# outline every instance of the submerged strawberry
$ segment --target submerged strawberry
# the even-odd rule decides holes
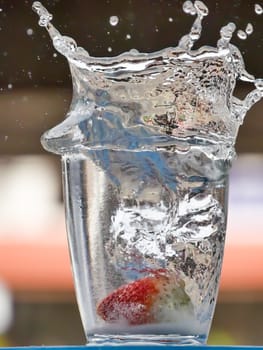
[[[157,272],[151,276],[140,279],[120,287],[105,298],[100,302],[97,308],[98,315],[107,322],[111,322],[124,321],[131,325],[138,325],[165,320],[167,311],[171,313],[175,312],[178,307],[190,304],[190,299],[184,289],[184,283],[174,276]]]

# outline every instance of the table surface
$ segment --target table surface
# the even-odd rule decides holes
[[[263,346],[210,346],[206,345],[202,346],[196,345],[192,346],[184,345],[179,346],[173,345],[153,345],[149,344],[144,346],[140,345],[115,345],[111,346],[107,345],[93,345],[71,346],[38,346],[16,347],[1,348],[1,350],[13,350],[11,349],[18,350],[97,350],[101,349],[106,350],[112,350],[112,348],[125,348],[125,350],[134,350],[145,349],[149,350],[152,349],[156,350],[162,348],[174,350],[189,350],[263,350]]]

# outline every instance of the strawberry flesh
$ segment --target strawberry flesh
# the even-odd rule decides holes
[[[126,322],[131,325],[138,325],[156,322],[167,322],[176,315],[178,310],[187,308],[189,312],[193,306],[189,297],[185,290],[185,286],[184,281],[180,279],[178,275],[160,269],[151,272],[150,276],[140,279],[120,287],[103,299],[99,304],[97,308],[97,314],[103,319],[108,322]]]
[[[97,312],[100,317],[106,321],[110,322],[125,321],[132,325],[138,325],[153,322],[153,317],[151,309],[158,296],[160,293],[160,286],[165,278],[158,276],[156,277],[147,277],[137,280],[126,285],[122,286],[113,292],[101,301],[97,308]]]

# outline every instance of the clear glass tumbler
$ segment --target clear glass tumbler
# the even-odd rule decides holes
[[[78,302],[85,331],[89,342],[156,342],[182,344],[198,344],[206,341],[211,323],[215,305],[222,261],[226,226],[227,196],[228,183],[224,167],[221,172],[217,170],[222,166],[222,160],[210,161],[205,152],[206,146],[195,145],[184,153],[175,149],[156,151],[117,151],[108,149],[88,152],[86,156],[78,155],[63,156],[63,171],[68,237]],[[212,175],[216,167],[217,176]]]

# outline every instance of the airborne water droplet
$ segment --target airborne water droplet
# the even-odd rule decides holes
[[[246,40],[247,39],[247,35],[246,32],[245,32],[242,30],[238,30],[237,34],[238,38],[242,40]]]
[[[107,48],[108,52],[112,52],[112,47],[109,47]]]
[[[193,1],[188,0],[184,2],[183,5],[183,10],[186,14],[195,15],[196,15],[196,10],[192,2]]]
[[[131,39],[131,35],[129,34],[127,34],[126,37],[127,40]]]
[[[171,17],[169,17],[168,20],[169,22],[173,22],[173,18]]]
[[[34,32],[33,29],[29,28],[26,30],[26,34],[29,36],[33,35]]]
[[[261,15],[263,13],[263,9],[261,5],[257,4],[255,4],[255,13],[259,15]]]
[[[110,25],[115,26],[118,24],[119,20],[118,16],[111,16],[109,20]]]
[[[196,2],[195,0],[194,6],[197,11],[203,16],[207,16],[209,12],[209,11],[206,5],[201,1],[197,0]]]
[[[248,23],[246,27],[245,31],[247,35],[251,35],[253,32],[253,25],[250,23]]]

